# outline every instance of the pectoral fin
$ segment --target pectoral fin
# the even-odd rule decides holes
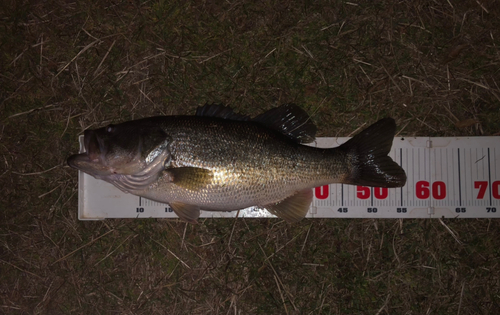
[[[193,167],[182,167],[178,168],[173,168],[166,170],[170,175],[172,179],[172,183],[183,188],[194,191],[206,187],[212,180],[213,175],[212,171],[206,169]]]
[[[307,190],[302,190],[278,203],[264,206],[268,211],[286,221],[289,223],[294,223],[299,221],[304,218],[308,211],[313,198],[313,194],[312,189],[305,189]]]
[[[170,205],[173,210],[179,218],[189,223],[196,224],[197,224],[197,219],[199,218],[200,214],[200,209],[198,206],[194,205],[190,205],[179,202],[171,202]]]

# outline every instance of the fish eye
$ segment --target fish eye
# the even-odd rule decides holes
[[[108,125],[106,128],[106,132],[109,133],[110,133],[114,132],[115,128],[115,126],[113,125]]]

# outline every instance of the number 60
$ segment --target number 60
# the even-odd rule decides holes
[[[431,190],[429,187],[430,185],[428,181],[419,181],[417,182],[416,183],[416,190],[415,188],[416,197],[420,199],[425,199],[429,198],[431,194]],[[440,181],[436,181],[432,183],[432,197],[439,200],[444,199],[446,196],[446,185],[444,182]]]

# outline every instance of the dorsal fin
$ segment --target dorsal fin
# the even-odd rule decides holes
[[[267,111],[252,119],[252,121],[260,123],[285,135],[291,139],[299,143],[309,143],[314,141],[317,128],[306,112],[295,104],[285,104]]]
[[[242,121],[247,121],[251,118],[248,116],[235,113],[229,106],[225,106],[221,104],[208,104],[208,103],[203,106],[198,107],[196,112],[196,116],[215,117],[231,120]]]
[[[221,104],[206,104],[197,108],[196,116],[214,117],[238,121],[247,121],[251,120],[263,125],[268,128],[278,131],[291,139],[299,143],[309,143],[314,141],[317,128],[306,112],[295,104],[285,104],[267,111],[259,115],[252,119],[248,116],[235,113],[229,106],[225,106]]]

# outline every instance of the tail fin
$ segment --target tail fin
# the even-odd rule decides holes
[[[352,173],[345,179],[344,183],[363,186],[386,187],[401,187],[405,185],[406,181],[406,175],[404,170],[387,155],[391,149],[396,127],[394,119],[390,118],[384,118],[370,126],[339,147],[339,149],[347,153],[352,163]]]

